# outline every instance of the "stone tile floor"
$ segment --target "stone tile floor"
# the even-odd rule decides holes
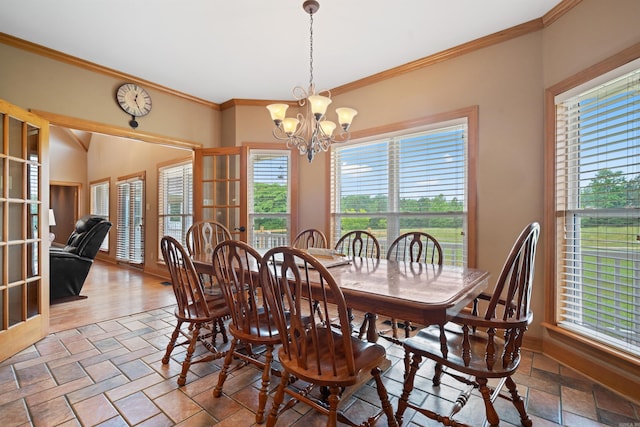
[[[213,399],[212,393],[222,361],[192,365],[185,387],[178,387],[177,381],[183,349],[176,349],[169,365],[162,365],[161,359],[174,323],[173,309],[169,307],[89,325],[49,335],[34,345],[0,364],[0,419],[3,427],[18,426],[208,426],[212,425],[240,427],[254,425],[261,371],[251,366],[234,371],[225,382],[223,397]],[[524,352],[524,359],[515,378],[535,426],[593,426],[640,427],[640,407],[595,384],[583,376],[537,353]],[[447,412],[458,392],[451,381],[435,389],[430,382],[432,363],[425,362],[419,373],[411,400],[441,412]],[[389,344],[387,351],[393,365],[385,374],[384,381],[395,408],[402,386],[402,349]],[[304,405],[300,403],[279,418],[278,426],[324,426],[325,419]],[[345,402],[346,412],[357,421],[359,415],[370,412],[375,393],[372,385],[366,385]],[[484,414],[483,403],[476,394],[455,418],[472,426],[482,426]],[[520,426],[517,413],[509,402],[499,399],[496,405],[503,426]],[[408,410],[403,425],[416,426],[440,425]],[[383,417],[377,425],[387,425]]]

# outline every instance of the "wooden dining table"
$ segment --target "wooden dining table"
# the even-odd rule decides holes
[[[479,269],[421,263],[354,257],[346,263],[328,268],[340,288],[349,307],[364,312],[407,320],[420,325],[443,324],[480,294],[488,285],[489,273]],[[191,259],[197,271],[203,274],[214,274],[210,255],[196,255]],[[374,322],[369,322],[368,340],[375,341],[378,336]]]

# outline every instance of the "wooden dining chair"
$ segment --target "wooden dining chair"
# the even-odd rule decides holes
[[[425,232],[417,231],[400,234],[390,245],[387,252],[387,260],[410,262],[420,262],[430,264],[439,265],[443,265],[443,252],[441,246],[435,237]],[[398,319],[391,318],[392,333],[391,337],[384,335],[380,336],[397,344],[401,344],[398,335],[397,329]],[[403,321],[405,334],[405,338],[409,337],[412,329],[411,323],[407,321]]]
[[[347,256],[362,258],[380,259],[381,252],[379,243],[376,237],[371,233],[365,230],[354,230],[342,235],[334,247],[337,252]],[[364,315],[364,319],[358,331],[358,338],[361,339],[370,328],[371,322],[375,322],[377,317],[376,313],[366,312]],[[350,320],[353,321],[352,309],[348,308]],[[370,335],[369,339],[374,340]]]
[[[206,221],[199,221],[192,224],[187,231],[185,240],[186,242],[187,249],[190,255],[201,254],[212,254],[214,249],[217,244],[225,240],[231,240],[232,238],[230,231],[221,223],[211,220]]]
[[[185,240],[187,249],[191,256],[200,254],[211,255],[216,245],[223,241],[232,239],[231,232],[221,223],[210,219],[205,221],[199,221],[192,224],[187,231]],[[204,286],[213,290],[214,286],[214,278],[206,274],[201,274],[200,276]],[[223,296],[217,295],[221,298]]]
[[[239,358],[244,362],[240,367],[250,363],[262,369],[262,380],[259,396],[258,409],[256,413],[256,423],[263,423],[268,390],[271,374],[274,347],[280,343],[280,336],[270,311],[263,298],[258,273],[261,257],[257,251],[243,241],[227,240],[218,244],[214,249],[212,260],[214,273],[222,291],[231,315],[229,330],[232,340],[213,392],[214,397],[220,397],[234,358]],[[263,354],[254,353],[254,347],[264,346]]]
[[[170,236],[164,236],[161,240],[161,249],[165,263],[169,271],[172,285],[177,305],[174,313],[177,323],[166,349],[162,364],[168,364],[172,353],[176,346],[188,345],[182,364],[182,370],[177,382],[182,387],[186,382],[187,372],[192,364],[206,362],[222,357],[223,353],[219,352],[215,347],[215,342],[218,332],[222,335],[223,342],[228,342],[224,320],[229,315],[229,311],[223,299],[211,299],[206,296],[199,276],[196,272],[188,253],[176,239]],[[192,359],[198,341],[203,344],[209,352],[195,360]],[[206,325],[210,325],[211,333],[201,335],[201,328]],[[180,335],[186,339],[181,342],[177,342]],[[187,331],[182,328],[188,325]]]
[[[316,248],[327,248],[327,241],[326,237],[322,231],[315,229],[311,228],[302,231],[296,235],[292,242],[292,247],[301,249]]]
[[[384,346],[363,341],[352,336],[344,296],[340,288],[330,273],[318,259],[296,248],[279,247],[268,250],[261,263],[260,273],[263,289],[281,337],[281,346],[278,353],[278,358],[282,367],[282,376],[273,399],[273,405],[267,420],[267,426],[274,426],[279,415],[301,400],[328,417],[327,426],[336,426],[338,421],[352,426],[357,425],[342,413],[340,403],[346,401],[348,396],[373,375],[382,409],[360,425],[373,425],[384,413],[390,426],[396,425],[388,395],[381,379],[381,370],[389,365]],[[329,313],[339,322],[309,322],[309,315],[314,312],[314,300],[318,301],[325,313]],[[299,380],[312,385],[314,389],[299,390],[295,387]],[[292,397],[282,409],[285,393]]]
[[[523,427],[530,427],[533,423],[528,416],[522,399],[512,378],[520,363],[520,350],[524,335],[533,317],[530,304],[534,274],[534,262],[540,227],[538,223],[530,223],[519,235],[505,262],[492,294],[482,294],[475,300],[473,310],[464,310],[445,325],[435,325],[421,330],[413,337],[406,339],[403,343],[407,357],[411,354],[411,366],[405,377],[403,391],[399,401],[396,417],[400,425],[406,408],[412,408],[430,418],[449,426],[456,425],[452,417],[462,409],[474,388],[479,390],[484,401],[487,421],[492,426],[499,426],[499,418],[493,404],[498,395],[511,401],[519,413]],[[439,387],[443,373],[470,386],[458,397],[449,416],[439,415],[428,409],[409,403],[409,397],[414,385],[414,380],[423,357],[434,360],[436,364],[433,385]],[[479,315],[479,301],[487,305],[483,316]],[[488,379],[500,379],[495,387],[488,385]],[[505,382],[510,395],[499,394]]]
[[[354,230],[342,235],[336,244],[334,248],[336,251],[344,255],[351,256],[369,258],[379,259],[381,251],[379,243],[376,237],[370,232],[363,230]]]

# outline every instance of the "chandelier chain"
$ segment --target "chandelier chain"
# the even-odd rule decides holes
[[[313,87],[313,13],[310,13],[310,77],[309,84],[310,88]]]

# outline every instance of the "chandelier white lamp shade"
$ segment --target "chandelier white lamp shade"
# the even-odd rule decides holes
[[[332,121],[326,119],[325,114],[328,107],[332,102],[330,92],[326,90],[316,92],[313,80],[313,15],[319,8],[319,3],[314,0],[308,0],[303,3],[303,9],[310,15],[310,71],[309,88],[306,90],[298,86],[293,89],[293,94],[300,107],[306,107],[306,115],[299,113],[294,117],[286,117],[286,112],[290,104],[283,103],[273,104],[267,106],[274,124],[273,135],[277,140],[284,140],[289,148],[297,147],[301,155],[306,155],[310,163],[318,152],[328,150],[332,143],[345,142],[350,139],[349,128],[357,112],[354,108],[342,107],[335,110],[338,116],[339,127]]]

